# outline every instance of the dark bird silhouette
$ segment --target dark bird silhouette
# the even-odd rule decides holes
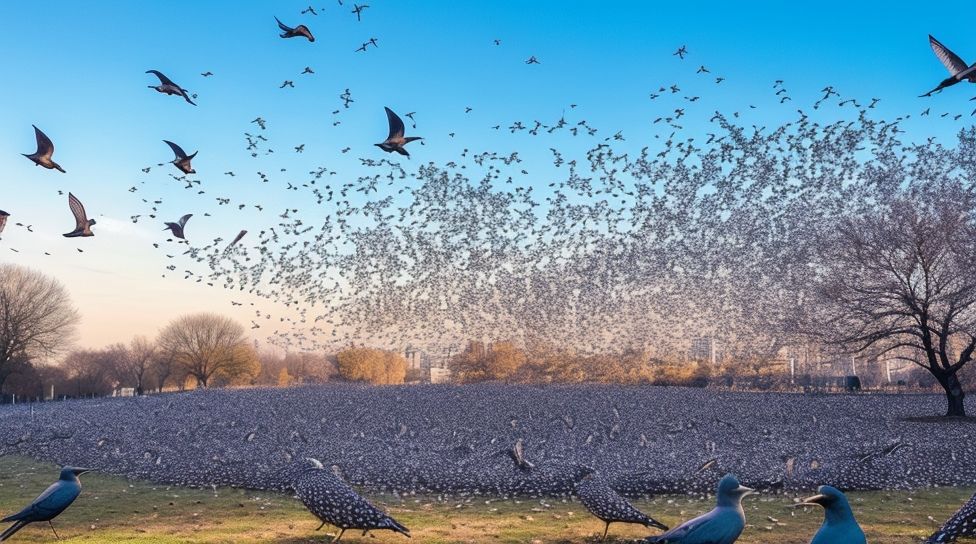
[[[0,233],[1,235],[5,227],[10,214],[2,210],[0,210]]]
[[[88,219],[84,206],[79,199],[69,192],[68,199],[70,209],[75,219],[76,225],[75,229],[71,232],[62,235],[65,237],[71,238],[76,237],[90,237],[94,235],[90,227],[96,224],[95,219]]]
[[[191,155],[187,155],[183,149],[179,145],[167,140],[163,140],[166,144],[170,146],[175,155],[174,161],[171,161],[179,170],[186,174],[192,174],[196,173],[191,164],[192,159],[196,156],[198,152],[195,152]]]
[[[332,524],[340,529],[340,533],[332,542],[338,542],[347,529],[362,530],[364,535],[371,530],[391,530],[410,537],[409,530],[359,495],[331,470],[325,469],[319,461],[307,458],[306,463],[311,463],[293,480],[292,487],[301,501],[322,523],[317,530],[321,529],[326,524]]]
[[[225,250],[225,251],[230,249],[236,245],[247,233],[249,231],[245,230],[241,230],[237,236],[230,242]]]
[[[686,54],[687,54],[687,50],[685,45],[683,45],[677,49],[673,54],[673,56],[679,56],[679,58],[683,60],[684,59]]]
[[[302,24],[299,25],[293,28],[283,24],[276,16],[275,19],[280,29],[283,31],[280,35],[281,38],[286,38],[303,37],[307,38],[309,42],[314,42],[315,39],[308,27]]]
[[[0,535],[0,541],[5,541],[25,526],[35,522],[48,522],[57,539],[61,540],[53,526],[52,520],[70,506],[79,495],[82,487],[78,476],[90,471],[90,469],[71,467],[64,467],[61,471],[59,480],[51,485],[26,507],[18,513],[3,518],[0,522],[15,522]]]
[[[63,173],[66,171],[51,159],[54,152],[54,146],[52,141],[39,129],[36,126],[32,125],[35,131],[37,150],[31,154],[22,154],[37,165],[49,169],[55,169]]]
[[[605,523],[605,530],[602,538],[606,540],[610,524],[615,522],[640,524],[650,528],[656,528],[666,531],[670,528],[646,515],[614,491],[605,481],[595,474],[593,469],[588,469],[576,485],[576,493],[582,505],[591,513]]]
[[[948,70],[951,76],[944,80],[935,88],[927,93],[920,96],[922,97],[929,97],[934,93],[938,92],[961,81],[966,80],[972,83],[976,83],[976,64],[969,65],[935,38],[929,34],[929,39],[930,45],[934,53]]]
[[[541,63],[535,56],[531,56],[524,62],[527,64],[541,64]]]
[[[413,141],[423,139],[420,137],[405,137],[405,127],[401,118],[389,108],[385,106],[385,110],[388,118],[389,130],[389,134],[386,140],[375,145],[388,153],[396,152],[409,158],[409,154],[404,146]]]
[[[160,84],[156,86],[150,85],[148,87],[164,94],[182,96],[186,101],[192,105],[196,105],[191,99],[186,90],[175,83],[162,73],[156,70],[148,70],[145,72],[153,74],[159,79]]]
[[[185,240],[185,234],[184,229],[186,224],[193,214],[186,214],[179,219],[177,223],[169,222],[165,222],[165,228],[162,230],[170,230],[174,237]]]
[[[362,5],[354,4],[354,8],[351,12],[357,15],[357,21],[361,21],[361,15],[363,11],[369,7],[369,5]]]

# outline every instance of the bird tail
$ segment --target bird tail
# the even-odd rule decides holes
[[[934,544],[951,541],[945,531],[940,530],[932,535],[926,540],[925,539],[925,544]]]
[[[20,530],[29,523],[22,520],[18,520],[18,521],[8,528],[2,533],[0,533],[0,541],[4,541]]]
[[[387,524],[386,528],[404,535],[408,537],[411,537],[409,529],[404,526],[393,519],[388,517],[387,520]]]

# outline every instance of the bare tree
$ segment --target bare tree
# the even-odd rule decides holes
[[[206,387],[217,377],[233,379],[251,370],[257,365],[255,353],[247,343],[243,326],[228,318],[210,312],[179,317],[171,323],[161,332],[158,342],[159,348],[165,352],[174,354],[176,363],[190,375],[194,377],[200,387]]]
[[[72,342],[79,316],[72,306],[67,292],[60,282],[34,270],[11,264],[0,264],[0,390],[18,359],[30,361],[36,358],[53,356]]]
[[[138,336],[133,339],[128,347],[120,345],[115,348],[121,352],[116,370],[117,378],[122,384],[131,385],[135,388],[137,394],[142,395],[145,390],[145,386],[151,368],[156,358],[156,346],[144,337]]]
[[[861,213],[840,218],[832,235],[827,238],[814,265],[817,278],[812,290],[814,312],[807,316],[807,327],[825,339],[853,353],[861,352],[909,361],[931,373],[945,391],[948,403],[946,416],[965,416],[964,391],[957,374],[971,360],[976,349],[976,276],[971,272],[976,256],[976,194],[959,183],[948,181],[938,181],[901,190],[887,201]]]

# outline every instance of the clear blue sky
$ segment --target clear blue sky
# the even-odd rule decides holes
[[[216,195],[265,204],[270,219],[295,200],[272,188],[307,179],[309,170],[324,165],[349,180],[362,173],[358,157],[386,158],[373,144],[385,136],[384,105],[402,113],[413,111],[425,145],[412,144],[413,163],[453,160],[463,147],[517,151],[528,158],[548,156],[547,145],[489,127],[536,119],[553,122],[574,103],[574,115],[602,128],[602,136],[621,129],[636,149],[653,143],[652,119],[687,104],[647,99],[658,87],[679,83],[682,96],[701,95],[700,116],[688,116],[687,132],[705,131],[704,121],[713,110],[732,111],[755,103],[757,124],[772,123],[801,106],[807,110],[826,84],[859,101],[881,98],[878,115],[888,119],[932,107],[932,116],[907,122],[912,137],[948,138],[969,121],[976,87],[963,83],[929,99],[917,98],[947,76],[926,42],[930,32],[968,61],[976,61],[976,38],[966,24],[976,13],[972,2],[941,2],[811,3],[757,2],[743,8],[732,2],[470,2],[369,0],[360,23],[351,12],[353,1],[317,0],[318,16],[299,14],[309,1],[48,1],[42,2],[0,1],[5,78],[0,101],[0,208],[33,227],[34,233],[9,225],[0,242],[0,259],[42,268],[66,283],[85,318],[80,344],[95,346],[141,334],[154,335],[159,326],[182,312],[204,310],[227,312],[247,323],[252,314],[230,307],[231,294],[183,281],[178,272],[162,279],[168,260],[150,244],[164,241],[161,222],[191,212],[194,241],[229,238],[250,221],[247,213],[215,206]],[[194,163],[207,194],[201,198],[171,179],[171,155],[162,138],[201,153]],[[73,228],[65,199],[57,190],[75,192],[99,223],[95,240],[66,240],[59,235]],[[19,155],[33,151],[32,123],[54,139],[57,160],[69,173],[41,170]],[[158,69],[198,96],[198,108],[145,88],[156,81],[146,70]],[[274,156],[252,159],[245,150],[244,132],[259,132],[251,119],[266,118]],[[289,24],[307,23],[318,41],[278,39],[274,16]],[[783,79],[794,103],[780,106],[771,86],[774,80]],[[162,200],[159,220],[148,220],[142,198]],[[355,101],[349,110],[342,108],[339,95],[348,87]],[[359,54],[353,50],[373,36],[380,46]],[[682,44],[690,52],[683,62],[671,53]],[[271,186],[259,183],[257,170],[273,176]],[[960,122],[937,116],[945,112],[965,114]],[[518,183],[545,185],[549,180],[527,178]],[[533,54],[543,64],[528,66],[523,61]],[[286,78],[295,82],[295,89],[277,88]],[[694,74],[700,64],[712,71],[708,76]],[[315,75],[299,75],[305,65],[315,69]],[[128,220],[136,213],[144,216],[137,225]],[[306,144],[300,156],[291,147]]]

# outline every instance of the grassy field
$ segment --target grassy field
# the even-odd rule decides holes
[[[267,543],[290,544],[330,541],[337,532],[328,526],[316,534],[317,520],[294,498],[280,494],[229,489],[207,490],[182,489],[91,473],[83,476],[84,494],[54,523],[63,540],[74,542],[210,543]],[[589,516],[576,502],[559,500],[487,501],[483,498],[466,502],[459,500],[438,501],[435,497],[408,497],[400,502],[387,495],[371,497],[412,530],[414,543],[470,543],[481,542],[545,544],[597,542],[603,523]],[[855,511],[872,544],[916,543],[968,499],[971,489],[937,489],[895,493],[881,492],[850,494]],[[753,496],[745,499],[749,524],[740,542],[755,544],[807,543],[821,522],[821,511],[789,510],[790,496]],[[20,509],[56,478],[59,468],[20,457],[0,457],[0,514],[6,515]],[[640,507],[671,526],[712,507],[711,500],[679,496],[637,502]],[[15,542],[51,542],[54,536],[47,524],[25,528],[11,540]],[[349,531],[341,541],[381,543],[410,542],[400,535],[378,532],[367,538]],[[628,541],[649,534],[644,528],[612,525],[610,541]]]

